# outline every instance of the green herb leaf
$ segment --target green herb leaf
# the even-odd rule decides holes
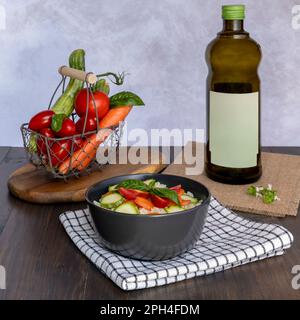
[[[152,181],[148,184],[150,190],[151,189],[155,186],[156,181],[154,180]]]
[[[261,187],[250,186],[247,190],[247,194],[261,198],[264,203],[269,204],[270,204],[279,199],[277,196],[277,192],[276,190],[272,190],[272,186],[270,185],[269,184],[267,188]]]
[[[154,188],[149,192],[160,197],[166,198],[174,202],[178,205],[180,205],[180,200],[179,202],[178,193],[177,195],[176,191],[168,189],[169,188]]]
[[[99,80],[95,83],[95,84],[92,89],[93,92],[98,91],[102,92],[108,95],[109,95],[110,89],[109,85],[106,81],[105,79],[101,79]]]
[[[138,180],[130,179],[122,182],[118,185],[118,188],[122,187],[128,189],[133,189],[141,191],[149,191],[149,186],[142,181]]]
[[[256,187],[254,186],[250,186],[247,190],[247,194],[254,196],[256,196]]]
[[[52,117],[51,128],[54,132],[57,132],[61,130],[63,122],[67,116],[66,115],[61,113],[62,114],[56,114]]]
[[[275,199],[277,192],[275,190],[271,190],[265,189],[261,191],[262,197],[264,203],[269,204],[273,203],[275,200]]]
[[[140,106],[145,105],[141,98],[136,95],[136,94],[129,92],[124,91],[116,94],[111,97],[110,98],[110,107],[112,108],[120,106],[125,106],[129,105],[136,106]]]

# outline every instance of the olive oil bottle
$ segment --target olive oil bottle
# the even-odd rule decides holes
[[[260,46],[250,38],[249,33],[244,30],[243,23],[245,15],[245,5],[240,5],[222,6],[223,29],[208,46],[206,56],[209,72],[207,79],[207,138],[205,168],[207,175],[212,179],[223,183],[238,184],[250,183],[256,181],[262,174],[260,147],[260,80],[258,74],[258,67],[261,60],[261,53]]]

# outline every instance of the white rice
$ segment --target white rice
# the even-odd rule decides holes
[[[194,196],[192,192],[188,191],[186,193],[187,196],[194,198]]]
[[[157,183],[156,181],[154,187],[159,188],[167,188],[167,185],[163,184],[161,184],[161,183],[157,181]]]

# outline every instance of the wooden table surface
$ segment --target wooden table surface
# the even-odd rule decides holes
[[[58,219],[58,215],[65,210],[83,208],[85,204],[73,204],[39,205],[22,202],[9,194],[6,185],[7,178],[11,172],[27,162],[23,148],[1,147],[0,152],[0,201],[1,205],[0,214],[0,264],[6,268],[6,290],[0,290],[0,299],[138,299],[300,299],[300,290],[293,290],[291,283],[293,276],[291,270],[294,265],[300,265],[300,213],[297,218],[292,217],[281,219],[250,215],[246,216],[259,221],[281,224],[286,227],[294,234],[295,240],[293,245],[285,255],[253,263],[205,277],[200,277],[165,286],[150,289],[127,292],[122,291],[103,275],[81,254],[68,237]],[[290,148],[265,148],[265,151],[278,152],[300,155],[300,148]]]

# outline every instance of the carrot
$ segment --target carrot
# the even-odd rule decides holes
[[[184,200],[180,197],[179,196],[180,205],[183,206],[190,204],[191,201],[189,200]]]
[[[85,143],[82,148],[74,152],[72,156],[67,159],[59,166],[58,170],[61,174],[65,174],[67,173],[69,169],[73,169],[79,166],[86,157],[87,159],[91,153],[91,155],[96,154],[97,145],[95,144],[96,140],[96,134],[93,134]]]
[[[124,120],[131,110],[132,108],[132,106],[119,106],[121,107],[117,107],[110,109],[103,119],[100,122],[100,128],[107,128],[113,126],[119,125],[120,122]]]
[[[104,142],[107,137],[111,134],[112,130],[110,129],[103,129],[97,133],[96,138],[89,142],[93,145],[93,149],[92,147],[91,152],[88,152],[80,153],[80,163],[78,164],[74,167],[80,171],[81,171],[88,166],[91,161],[96,157],[97,150],[99,145],[103,142]]]
[[[71,157],[67,159],[59,166],[58,171],[62,174],[66,174],[69,170],[76,169],[80,171],[87,167],[94,158],[95,158],[98,146],[108,137],[112,130],[108,129],[108,130],[99,131],[99,134],[93,134],[84,145],[82,148],[73,153]],[[131,110],[133,106],[121,106],[109,110],[105,117],[100,121],[99,125],[102,129],[117,125],[124,120]]]
[[[136,197],[134,201],[138,206],[150,211],[151,211],[153,207],[154,209],[154,207],[153,203],[149,200],[145,198],[141,197]]]
[[[177,191],[178,196],[182,196],[185,192],[184,189],[181,188],[178,192]]]
[[[93,148],[93,149],[90,154],[89,154],[84,157],[83,158],[80,162],[81,163],[76,164],[76,166],[75,168],[79,170],[80,171],[81,171],[89,165],[89,164],[96,156],[97,149],[95,148]]]

